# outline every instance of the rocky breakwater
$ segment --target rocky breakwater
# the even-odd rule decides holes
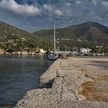
[[[27,92],[23,99],[20,100],[15,107],[16,108],[108,108],[108,91],[108,87],[107,78],[106,78],[108,74],[107,69],[105,69],[102,67],[98,66],[98,62],[94,62],[94,60],[97,61],[97,59],[79,58],[69,58],[67,59],[59,59],[41,76],[40,80],[41,84],[39,85],[43,88],[32,90]],[[51,88],[45,88],[45,85],[49,84]],[[105,76],[106,80],[103,80],[105,79],[101,76]],[[104,59],[104,61],[107,61],[108,59]],[[100,99],[95,97],[99,97],[100,95]],[[97,95],[96,93],[97,91]]]

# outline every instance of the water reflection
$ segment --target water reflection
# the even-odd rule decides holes
[[[0,59],[0,106],[7,104],[15,105],[18,100],[24,95],[26,91],[33,89],[38,88],[39,78],[42,73],[48,68],[51,63],[50,63],[42,56],[22,56],[24,57],[18,56],[1,56]]]

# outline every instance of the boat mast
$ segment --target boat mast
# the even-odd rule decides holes
[[[54,51],[56,51],[56,32],[55,21],[54,22]]]

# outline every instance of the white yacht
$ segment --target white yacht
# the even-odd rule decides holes
[[[48,60],[53,60],[53,61],[57,59],[58,58],[58,54],[56,52],[56,36],[55,23],[54,25],[54,47],[53,52],[49,52],[48,55]]]
[[[52,60],[53,61],[57,59],[58,58],[58,54],[50,52],[48,55],[48,60]]]

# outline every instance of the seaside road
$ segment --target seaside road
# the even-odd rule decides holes
[[[72,58],[64,59],[59,59],[53,63],[51,67],[41,76],[40,81],[41,85],[40,83],[41,88],[43,85],[43,88],[37,89],[32,90],[27,92],[23,98],[23,99],[20,100],[14,108],[108,108],[108,58],[82,58],[70,57]],[[51,88],[45,88],[45,84],[46,85],[49,84]]]

